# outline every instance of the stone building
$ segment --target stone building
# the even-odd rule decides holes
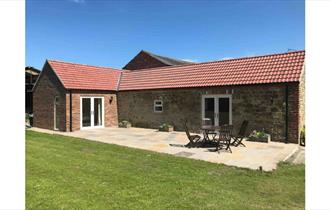
[[[34,125],[41,128],[56,129],[63,131],[73,131],[86,128],[116,126],[123,120],[127,120],[137,127],[156,128],[164,122],[174,125],[175,130],[183,130],[183,121],[187,120],[191,128],[195,131],[199,131],[203,118],[209,118],[214,125],[233,124],[234,132],[238,130],[243,120],[249,120],[249,131],[255,130],[264,130],[271,134],[273,141],[299,143],[299,132],[304,123],[304,63],[305,51],[299,51],[268,55],[200,63],[185,63],[153,67],[155,60],[146,59],[146,53],[142,51],[126,65],[124,70],[47,60],[37,84],[34,89],[34,108]]]

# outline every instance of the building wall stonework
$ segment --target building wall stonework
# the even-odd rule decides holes
[[[288,84],[288,92],[289,90],[288,97],[288,108],[289,112],[288,121],[288,131],[289,141],[295,143],[299,143],[299,83],[291,83],[293,84]]]
[[[286,131],[286,107],[285,102],[286,84],[272,84],[268,85],[256,85],[236,86],[216,87],[167,89],[152,90],[122,91],[118,92],[118,105],[119,121],[123,120],[127,120],[131,122],[133,126],[139,127],[156,128],[164,122],[174,124],[174,130],[183,131],[183,123],[186,118],[190,129],[196,132],[200,131],[202,120],[202,95],[223,94],[232,94],[232,122],[234,126],[234,132],[238,132],[241,124],[244,119],[249,121],[248,131],[263,129],[271,134],[274,141],[285,141]],[[298,135],[298,119],[299,115],[298,88],[298,83],[290,83],[288,86],[289,93],[288,116],[288,129],[289,142],[297,143]],[[163,101],[163,113],[154,113],[153,108],[154,101],[160,99]]]
[[[104,117],[105,127],[118,126],[118,120],[117,101],[117,97],[115,92],[113,91],[94,91],[76,90],[72,90],[72,131],[80,130],[80,97],[104,97],[104,112],[105,110]],[[70,94],[69,91],[66,95],[66,102],[67,100],[66,107],[66,116],[67,120],[66,125],[66,130],[70,132]],[[110,104],[110,99],[112,96],[112,100]]]
[[[72,98],[72,131],[80,130],[80,97],[85,96],[97,97],[98,96],[104,97],[105,123],[105,127],[117,126],[119,121],[126,120],[130,121],[132,125],[137,127],[156,128],[164,122],[174,125],[175,130],[182,131],[184,120],[188,119],[188,124],[192,131],[199,132],[202,120],[202,95],[230,94],[232,97],[232,122],[234,126],[234,133],[238,131],[243,120],[249,120],[248,132],[255,130],[264,130],[272,135],[272,140],[277,141],[285,141],[287,133],[289,142],[298,143],[300,130],[304,124],[304,120],[305,106],[304,107],[305,93],[304,88],[305,80],[303,71],[301,82],[257,85],[246,85],[215,87],[187,88],[160,89],[156,90],[117,91],[103,91],[71,90]],[[54,129],[54,100],[55,96],[59,96],[59,104],[57,110],[60,131],[70,131],[70,91],[65,89],[60,81],[47,62],[34,90],[33,98],[34,116],[34,126],[47,129]],[[159,113],[154,113],[154,100],[163,100],[163,112]],[[288,88],[288,116],[286,116],[286,88]],[[288,133],[286,130],[286,124],[288,127]]]
[[[59,96],[59,100],[56,112],[60,121],[59,126],[59,131],[65,131],[66,129],[65,124],[66,126],[66,106],[65,108],[66,100],[66,96],[65,98],[66,91],[61,83],[58,78],[52,70],[50,66],[46,63],[35,88],[34,87],[33,100],[33,126],[41,128],[49,129],[54,130],[54,102],[55,96]]]
[[[305,124],[305,68],[303,68],[302,76],[299,85],[299,138],[300,136],[300,132]]]

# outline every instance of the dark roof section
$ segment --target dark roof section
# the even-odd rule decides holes
[[[182,65],[193,64],[193,62],[190,62],[172,58],[155,54],[144,50],[141,50],[140,52],[123,67],[123,69],[132,70],[142,69],[146,68],[150,68],[166,66],[173,66]],[[156,60],[158,64],[152,63],[149,62],[151,61],[145,60],[146,55]],[[134,67],[132,69],[132,65],[136,67]],[[135,65],[139,64],[138,65],[138,66]]]
[[[26,66],[25,69],[25,73],[27,73],[33,75],[39,75],[41,71],[35,68],[30,66]]]
[[[157,59],[163,63],[170,66],[178,65],[193,64],[193,62],[190,62],[182,60],[172,58],[164,56],[158,55],[155,54],[144,50],[141,50],[144,52]]]

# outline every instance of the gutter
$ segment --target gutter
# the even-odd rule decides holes
[[[288,130],[288,119],[289,121],[288,116],[288,97],[289,89],[287,84],[286,83],[285,90],[285,107],[286,105],[285,111],[286,109],[285,118],[285,143],[289,143]]]

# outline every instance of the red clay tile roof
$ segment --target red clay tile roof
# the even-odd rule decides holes
[[[131,71],[127,70],[123,71],[122,77],[120,83],[119,90],[134,90],[151,89],[174,88],[193,87],[214,86],[233,85],[256,84],[270,83],[289,82],[294,82],[299,81],[301,73],[304,64],[305,50],[285,53],[251,57],[233,59],[195,64],[180,66],[154,68],[150,69],[144,69],[137,71]]]
[[[304,63],[305,51],[299,51],[277,54],[259,56],[209,62],[178,66],[173,66],[144,69],[138,71],[120,70],[104,67],[99,67],[81,64],[50,60],[48,62],[63,84],[65,88],[70,89],[95,90],[118,90],[119,83],[119,90],[132,90],[155,89],[172,88],[195,87],[234,85],[275,83],[284,82],[294,82],[299,81]]]
[[[81,64],[76,64],[67,62],[48,60],[48,62],[59,78],[65,88],[70,89],[93,90],[117,90],[118,81],[122,70],[112,69],[114,68],[99,67]]]

